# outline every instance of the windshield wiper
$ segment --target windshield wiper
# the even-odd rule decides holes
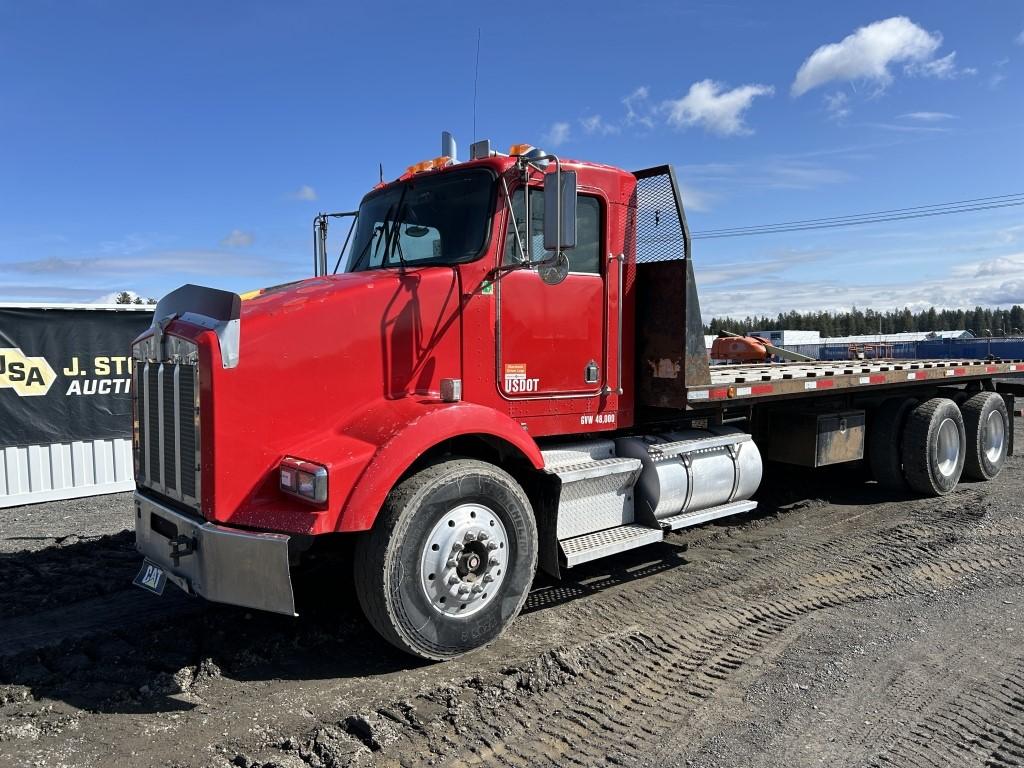
[[[388,233],[387,242],[384,257],[385,260],[389,259],[393,249],[397,247],[397,252],[402,268],[406,269],[406,264],[400,241],[400,229],[405,198],[409,187],[408,182],[403,188],[395,210],[395,214],[390,233]],[[387,221],[385,221],[385,230],[387,233]]]
[[[368,255],[370,247],[380,232],[376,232],[367,239],[366,243],[353,263],[348,271],[353,272],[361,271],[361,266],[364,258]]]
[[[400,241],[400,231],[401,217],[404,210],[404,202],[409,185],[408,183],[403,186],[402,192],[396,204],[388,208],[383,221],[364,245],[349,271],[353,272],[360,271],[364,261],[369,254],[373,245],[373,256],[377,257],[383,243],[384,247],[381,262],[381,266],[386,265],[394,249],[403,268],[407,267]]]

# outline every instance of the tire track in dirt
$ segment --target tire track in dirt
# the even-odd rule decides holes
[[[930,710],[912,724],[907,732],[890,741],[870,764],[876,768],[890,768],[894,766],[920,768],[938,765],[958,765],[971,763],[999,768],[1024,765],[1024,668],[1018,663],[1001,679],[975,684],[958,691],[943,702],[942,706]]]
[[[1024,549],[1005,544],[1006,526],[979,527],[985,513],[962,513],[964,503],[984,502],[979,493],[965,493],[966,498],[937,505],[912,504],[910,526],[902,521],[864,531],[858,548],[840,536],[825,540],[787,539],[764,546],[734,546],[727,531],[705,538],[701,554],[703,565],[722,563],[725,570],[714,573],[715,587],[697,583],[680,587],[676,579],[666,578],[598,598],[576,612],[585,610],[591,641],[555,651],[527,665],[504,670],[496,679],[473,678],[455,691],[426,693],[418,701],[446,702],[442,713],[411,728],[399,728],[394,743],[373,753],[383,761],[401,754],[405,762],[431,761],[436,765],[466,766],[496,764],[511,766],[625,763],[659,765],[684,751],[688,737],[684,725],[704,700],[714,697],[731,676],[796,622],[816,612],[866,601],[925,594],[954,585],[1019,583]],[[327,749],[313,750],[315,736],[298,754],[311,765],[345,765]],[[752,594],[761,596],[749,602],[740,598]],[[744,549],[746,557],[736,558],[736,549]],[[694,598],[681,606],[680,597]]]

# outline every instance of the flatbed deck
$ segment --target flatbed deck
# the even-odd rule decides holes
[[[711,366],[711,381],[709,385],[687,387],[687,401],[696,408],[705,402],[734,400],[761,401],[779,397],[834,392],[840,390],[868,390],[873,387],[887,387],[919,384],[926,381],[939,382],[956,382],[1024,374],[1024,360],[869,360],[729,365]]]

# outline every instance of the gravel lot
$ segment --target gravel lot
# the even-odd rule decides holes
[[[775,473],[754,516],[675,534],[659,545],[579,567],[559,584],[539,577],[523,615],[495,646],[448,664],[419,664],[383,645],[363,621],[351,593],[344,552],[324,554],[299,573],[300,618],[292,619],[192,601],[172,588],[158,599],[129,586],[139,563],[133,548],[128,494],[0,511],[0,766],[382,766],[386,765],[865,766],[1012,766],[1024,764],[1024,460],[1014,456],[998,482],[964,485],[943,500],[894,499],[850,471]]]

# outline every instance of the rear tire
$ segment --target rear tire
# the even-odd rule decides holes
[[[431,465],[406,479],[390,493],[373,529],[357,542],[354,562],[357,596],[368,620],[385,639],[404,652],[429,660],[448,660],[486,645],[496,639],[521,610],[530,589],[537,565],[538,545],[534,512],[523,490],[511,476],[493,465],[470,459],[455,459]]]
[[[907,485],[903,470],[902,443],[904,427],[908,414],[917,404],[916,400],[909,398],[892,398],[884,401],[874,414],[869,428],[867,452],[872,474],[879,485],[887,489],[897,491],[906,491]]]
[[[997,476],[1005,464],[1007,453],[1009,430],[1009,415],[1003,398],[994,392],[980,392],[967,399],[961,406],[967,440],[964,475],[972,479],[981,480],[990,480]]]
[[[952,400],[944,398],[932,398],[914,408],[908,416],[903,436],[902,449],[904,474],[910,487],[915,491],[925,496],[939,496],[947,494],[955,488],[963,471],[966,452],[966,436],[963,418],[959,409]]]

